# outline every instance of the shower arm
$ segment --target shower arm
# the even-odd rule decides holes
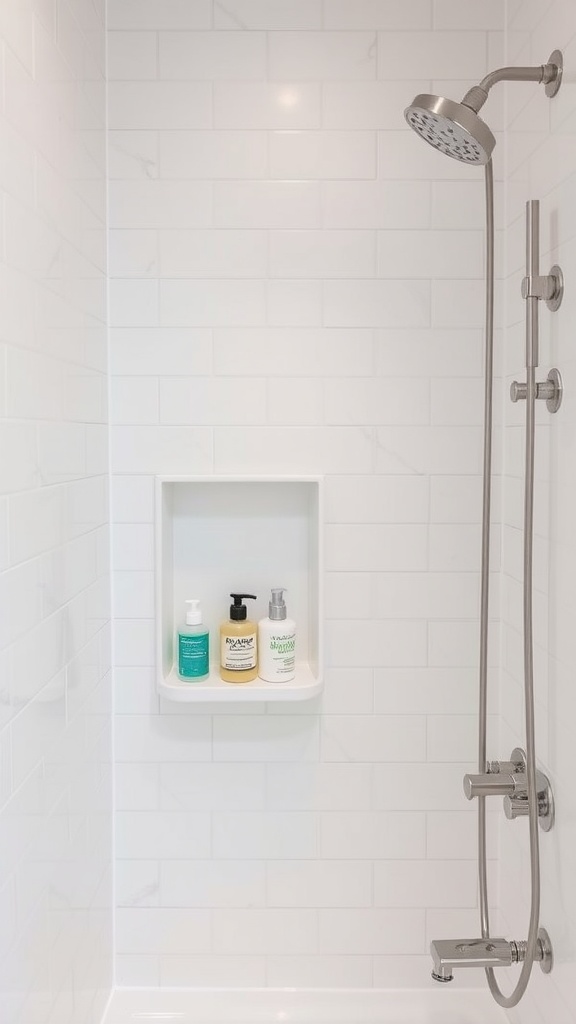
[[[503,81],[534,82],[545,85],[547,96],[553,96],[559,90],[562,73],[562,62],[560,53],[556,61],[557,50],[553,52],[548,63],[542,65],[518,67],[504,67],[491,72],[477,85],[472,87],[463,98],[462,103],[477,114],[486,101],[491,88],[498,83]]]

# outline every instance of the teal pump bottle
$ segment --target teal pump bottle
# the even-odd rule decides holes
[[[207,629],[202,623],[202,614],[200,601],[196,599],[189,599],[185,601],[187,608],[185,621],[181,624],[178,630],[178,673],[181,679],[187,682],[196,682],[206,679],[209,674],[209,633]]]

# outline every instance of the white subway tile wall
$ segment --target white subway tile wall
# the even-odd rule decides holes
[[[414,95],[440,81],[458,94],[486,72],[504,16],[496,2],[479,18],[476,4],[443,0],[237,0],[185,3],[169,0],[110,0],[110,201],[113,538],[116,619],[118,983],[129,985],[427,985],[427,920],[440,907],[459,908],[469,921],[476,905],[472,817],[461,796],[461,773],[475,758],[474,736],[481,448],[483,185],[481,174],[434,154],[405,127],[402,112]],[[154,693],[153,618],[153,475],[164,474],[320,474],[326,476],[326,692],[311,704],[190,708],[160,702]]]
[[[557,806],[556,826],[541,842],[542,885],[541,920],[554,940],[556,970],[546,979],[538,970],[519,1009],[510,1012],[512,1024],[546,1024],[551,1020],[575,1024],[576,961],[571,937],[576,919],[576,894],[572,867],[576,854],[576,842],[572,825],[576,811],[575,792],[566,773],[572,757],[576,703],[573,682],[576,548],[573,540],[576,486],[573,446],[576,412],[572,382],[576,366],[572,338],[575,305],[574,288],[567,288],[563,305],[556,314],[541,308],[540,373],[545,378],[550,366],[559,366],[567,386],[563,407],[557,417],[539,414],[536,431],[535,558],[534,622],[537,749],[539,762],[551,779]],[[506,183],[507,246],[506,251],[507,296],[505,386],[514,378],[523,379],[523,312],[518,297],[524,266],[525,201],[540,199],[542,274],[557,262],[573,281],[576,234],[576,148],[574,136],[576,105],[572,88],[563,89],[548,103],[538,93],[507,88],[506,149],[511,173]],[[502,669],[500,745],[504,755],[522,736],[522,544],[523,412],[505,404],[503,487],[504,560],[502,586]],[[507,61],[539,63],[554,49],[563,50],[566,81],[572,81],[576,73],[576,10],[573,4],[557,0],[545,5],[530,3],[508,5]],[[525,911],[530,896],[528,846],[525,830],[502,830],[500,853],[501,926],[510,934],[525,926]]]
[[[103,0],[61,0],[57,3],[8,0],[0,5],[0,209],[2,300],[0,310],[0,911],[0,1018],[7,1024],[99,1024],[112,982],[112,816],[111,675],[107,410],[105,5]],[[133,75],[145,56],[134,54]]]

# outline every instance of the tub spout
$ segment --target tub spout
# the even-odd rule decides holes
[[[433,960],[432,978],[439,982],[452,982],[454,969],[467,967],[486,968],[508,967],[514,964],[522,963],[526,958],[528,942],[509,940],[502,938],[476,938],[478,939],[433,940],[429,949]],[[551,941],[546,929],[540,927],[536,946],[534,960],[539,963],[543,973],[550,973],[554,963]]]
[[[432,977],[439,982],[453,981],[453,972],[455,968],[472,967],[480,968],[508,966],[521,959],[517,945],[502,938],[495,939],[441,940],[435,940],[431,943],[430,950],[433,961]]]

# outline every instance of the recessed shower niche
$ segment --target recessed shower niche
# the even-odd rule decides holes
[[[157,687],[161,697],[180,702],[304,701],[319,694],[322,686],[322,485],[319,478],[158,477],[156,481],[156,613]],[[257,679],[247,683],[225,683],[219,677],[219,626],[229,616],[230,592],[255,593],[257,600],[247,602],[249,619],[257,620],[267,615],[271,587],[285,586],[288,615],[297,621],[297,659],[296,678],[288,682],[270,683]],[[180,680],[177,669],[176,630],[184,615],[186,598],[200,598],[204,622],[210,631],[210,677],[199,682]]]

